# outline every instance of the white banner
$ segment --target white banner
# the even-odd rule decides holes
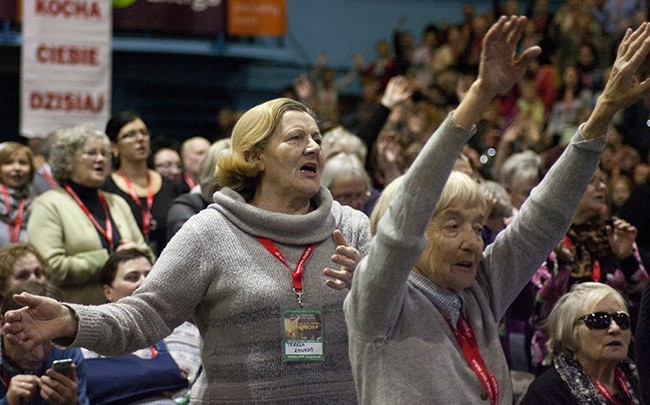
[[[110,115],[111,95],[111,66],[112,8],[111,0],[23,0],[23,31],[21,89],[21,134],[26,137],[43,136],[52,131],[84,123],[92,124],[102,131]]]

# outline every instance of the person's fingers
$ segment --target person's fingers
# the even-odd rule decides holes
[[[526,68],[530,61],[536,58],[540,55],[542,51],[541,47],[537,46],[532,46],[524,51],[516,62],[517,68]]]
[[[644,22],[645,26],[640,35],[630,46],[628,52],[631,69],[635,72],[641,64],[645,61],[648,54],[650,50],[650,24],[645,23]]]
[[[341,231],[337,229],[336,228],[333,232],[333,237],[334,243],[338,246],[349,246],[348,242],[347,241]]]
[[[511,17],[512,24],[507,35],[507,42],[512,45],[516,45],[520,38],[523,32],[525,26],[526,18],[525,16],[514,17],[514,15],[512,19]]]
[[[357,266],[358,260],[341,255],[334,255],[331,259],[333,262],[341,266],[346,268],[348,271],[352,271],[349,269],[353,269]]]
[[[340,290],[347,287],[350,283],[351,279],[351,275],[348,271],[344,270],[337,270],[330,268],[326,268],[323,272],[325,276],[330,277],[326,281],[326,285],[332,288]]]
[[[619,45],[618,49],[617,54],[620,55],[626,52],[627,49],[629,44],[628,41],[633,32],[631,28],[628,28],[626,31],[624,36]]]
[[[493,41],[497,38],[502,34],[503,28],[508,18],[502,15],[493,26],[489,29],[484,38],[484,43],[488,43]]]

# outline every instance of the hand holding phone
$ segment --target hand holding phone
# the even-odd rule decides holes
[[[68,359],[55,360],[52,365],[52,369],[57,372],[63,374],[67,376],[71,376],[72,359],[68,358]]]

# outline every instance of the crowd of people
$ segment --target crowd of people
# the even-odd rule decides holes
[[[531,1],[525,18],[516,0],[506,0],[484,15],[477,15],[471,3],[463,5],[464,20],[457,25],[427,26],[418,47],[400,17],[390,41],[377,42],[377,59],[366,65],[357,54],[352,69],[339,80],[322,53],[311,76],[301,76],[279,97],[245,111],[220,114],[220,133],[178,141],[151,135],[143,118],[131,110],[116,113],[102,130],[85,125],[57,130],[30,147],[14,142],[0,143],[0,291],[3,317],[1,362],[6,403],[107,403],[131,400],[174,403],[174,396],[196,403],[322,403],[477,402],[541,404],[552,394],[554,403],[641,403],[650,365],[646,347],[635,351],[634,335],[647,340],[649,236],[650,136],[646,122],[650,106],[650,32],[644,2],[629,1],[614,14],[610,1],[568,1],[552,14],[546,0]],[[342,111],[338,92],[357,76],[364,90],[356,110]],[[513,363],[530,374],[530,389],[515,393],[512,384]],[[65,375],[53,370],[55,360],[73,358],[72,371]]]

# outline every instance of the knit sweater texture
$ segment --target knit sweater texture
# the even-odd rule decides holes
[[[364,404],[472,404],[487,403],[484,388],[466,360],[447,322],[436,306],[408,280],[409,274],[417,262],[426,244],[425,229],[434,212],[438,199],[459,152],[471,134],[453,123],[449,116],[429,141],[409,170],[389,209],[379,223],[368,254],[356,268],[352,289],[345,301],[344,307],[350,340],[350,355],[359,401]],[[564,154],[539,186],[535,188],[514,222],[507,227],[485,251],[472,287],[457,292],[462,300],[464,317],[471,323],[486,367],[496,378],[500,392],[498,403],[511,405],[513,396],[508,367],[499,340],[497,324],[517,295],[569,227],[574,210],[584,193],[598,162],[607,137],[587,141],[578,131]]]
[[[215,203],[191,218],[170,241],[143,284],[133,295],[113,304],[90,306],[71,305],[79,319],[79,329],[73,345],[86,347],[104,355],[124,355],[157,342],[169,334],[173,328],[192,316],[201,334],[203,372],[192,388],[191,404],[242,403],[307,403],[348,404],[356,402],[347,348],[348,344],[342,304],[347,291],[334,290],[325,285],[324,267],[338,267],[330,260],[336,249],[331,234],[336,227],[341,230],[351,245],[366,253],[369,236],[368,218],[362,213],[332,201],[330,193],[323,187],[312,200],[313,211],[305,215],[287,215],[262,210],[246,203],[238,193],[226,188],[215,194]],[[258,243],[257,236],[272,239],[291,266],[295,266],[307,244],[316,243],[315,249],[305,266],[303,281],[305,307],[319,307],[323,309],[324,362],[283,362],[281,355],[281,308],[297,308],[297,300],[292,288],[290,270]]]

